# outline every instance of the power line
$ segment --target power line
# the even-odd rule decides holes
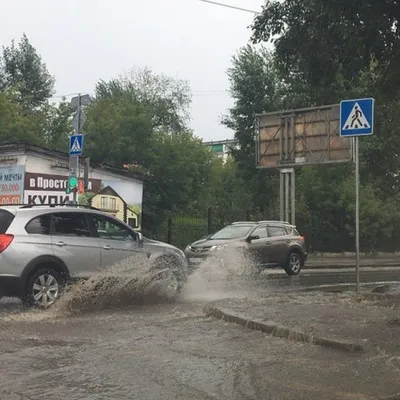
[[[222,90],[218,89],[214,90],[210,89],[212,90],[194,90],[190,93],[193,97],[200,96],[218,96],[230,94],[228,90]],[[80,93],[67,93],[69,94],[51,96],[48,100],[62,99],[77,95]],[[89,94],[94,97],[95,97],[95,93],[87,93]]]
[[[221,3],[215,1],[207,0],[198,0],[204,2],[211,4],[220,6],[233,9],[250,13],[255,14],[260,14],[258,13],[260,12],[249,9],[239,7],[227,4]]]

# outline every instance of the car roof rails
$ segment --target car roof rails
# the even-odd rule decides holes
[[[255,224],[258,222],[250,221],[237,221],[235,222],[234,222],[230,225],[243,224]]]
[[[286,225],[292,225],[291,223],[287,221],[271,220],[261,220],[263,221],[258,221],[258,223],[274,223]]]
[[[21,209],[25,209],[37,207],[52,207],[50,208],[57,207],[68,207],[85,208],[100,211],[102,211],[97,208],[89,205],[84,205],[69,203],[50,203],[46,204],[15,204],[1,205],[4,206],[13,206],[18,207]]]

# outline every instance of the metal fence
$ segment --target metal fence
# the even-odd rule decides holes
[[[216,207],[209,207],[202,211],[197,211],[191,215],[184,215],[163,210],[159,210],[150,215],[144,213],[142,227],[143,234],[147,237],[169,243],[183,249],[189,244],[210,234],[235,221],[250,221],[279,219],[275,212],[263,213],[255,213],[250,211],[223,209]],[[333,221],[328,221],[316,215],[310,218],[298,213],[296,219],[296,224],[299,231],[305,238],[309,252],[353,252],[355,248],[354,234],[349,232],[345,225],[345,219],[337,218]],[[380,231],[375,232],[372,228],[362,235],[360,243],[362,252],[395,252],[400,250],[400,227],[396,226],[384,235]]]
[[[210,234],[235,221],[244,220],[254,220],[250,213],[240,211],[227,213],[215,208],[210,207],[201,212],[196,212],[196,216],[182,215],[178,213],[173,213],[166,211],[160,211],[160,216],[158,219],[153,216],[143,216],[143,234],[151,238],[169,243],[183,249],[189,244]]]

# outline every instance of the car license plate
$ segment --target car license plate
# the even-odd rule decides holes
[[[189,258],[189,261],[194,263],[198,263],[202,261],[204,259],[200,258]]]

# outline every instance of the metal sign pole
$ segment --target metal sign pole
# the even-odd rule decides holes
[[[80,134],[80,124],[81,114],[80,116],[81,110],[81,95],[79,92],[78,96],[77,115],[77,119],[76,134]],[[72,163],[76,169],[77,173],[77,176],[79,176],[79,156],[75,156],[73,157],[73,161]],[[73,204],[77,206],[77,188],[73,188]]]
[[[359,137],[355,137],[355,176],[356,198],[356,217],[355,215],[356,221],[356,292],[359,293],[360,289],[360,259],[359,236],[359,188],[360,184],[359,167]]]
[[[360,219],[359,215],[360,203],[360,195],[359,150],[359,136],[372,135],[374,130],[374,113],[375,101],[372,97],[363,99],[343,100],[340,104],[340,135],[354,138],[355,179],[356,204],[355,214],[355,236],[356,258],[356,293],[360,293]]]

